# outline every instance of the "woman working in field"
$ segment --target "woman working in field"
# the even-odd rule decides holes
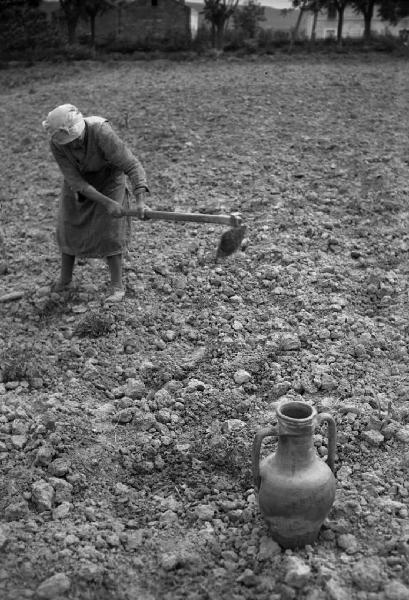
[[[129,177],[141,219],[144,211],[144,195],[148,190],[145,173],[142,165],[113,130],[106,119],[94,116],[84,118],[75,106],[66,103],[51,111],[42,125],[49,135],[51,151],[64,177],[57,226],[57,240],[62,253],[61,276],[54,289],[61,291],[69,287],[71,283],[75,257],[106,258],[110,270],[111,288],[107,301],[121,301],[125,294],[122,281],[122,255],[126,247],[130,232],[130,219],[124,217],[125,211],[129,206],[130,193],[126,185],[125,174]]]

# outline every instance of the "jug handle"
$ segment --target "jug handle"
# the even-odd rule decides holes
[[[323,422],[327,421],[328,431],[328,456],[326,461],[332,472],[334,472],[335,455],[336,443],[336,425],[334,420],[332,416],[328,413],[321,413],[317,415],[317,422],[319,425]]]
[[[265,437],[270,436],[278,437],[278,427],[269,427],[259,430],[256,434],[253,442],[252,455],[252,461],[253,479],[256,492],[259,490],[261,481],[260,480],[260,454],[261,446],[262,442]]]

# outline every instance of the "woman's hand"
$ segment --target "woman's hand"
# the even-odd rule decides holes
[[[139,191],[135,193],[135,210],[137,211],[137,215],[139,219],[144,219],[145,212],[148,208],[145,203],[145,190],[137,190]]]
[[[110,200],[110,202],[106,204],[106,209],[109,215],[115,218],[119,218],[124,216],[125,215],[124,211],[120,205],[115,201]]]

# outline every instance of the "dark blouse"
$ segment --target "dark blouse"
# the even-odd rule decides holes
[[[114,167],[128,176],[131,183],[132,192],[135,192],[140,189],[148,189],[145,172],[140,162],[114,131],[107,121],[100,117],[85,117],[86,127],[86,136],[84,148],[79,151],[73,149],[68,145],[59,145],[51,142],[51,150],[66,182],[72,191],[84,193],[90,184],[87,180],[87,173],[94,173],[110,167]]]

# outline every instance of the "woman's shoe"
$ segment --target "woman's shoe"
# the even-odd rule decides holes
[[[105,302],[112,303],[119,302],[123,300],[125,295],[125,289],[121,288],[117,288],[113,287],[110,291],[109,295],[106,297]]]
[[[64,283],[59,280],[54,282],[50,285],[50,292],[53,293],[62,293],[68,291],[72,288],[72,283],[71,281]]]

